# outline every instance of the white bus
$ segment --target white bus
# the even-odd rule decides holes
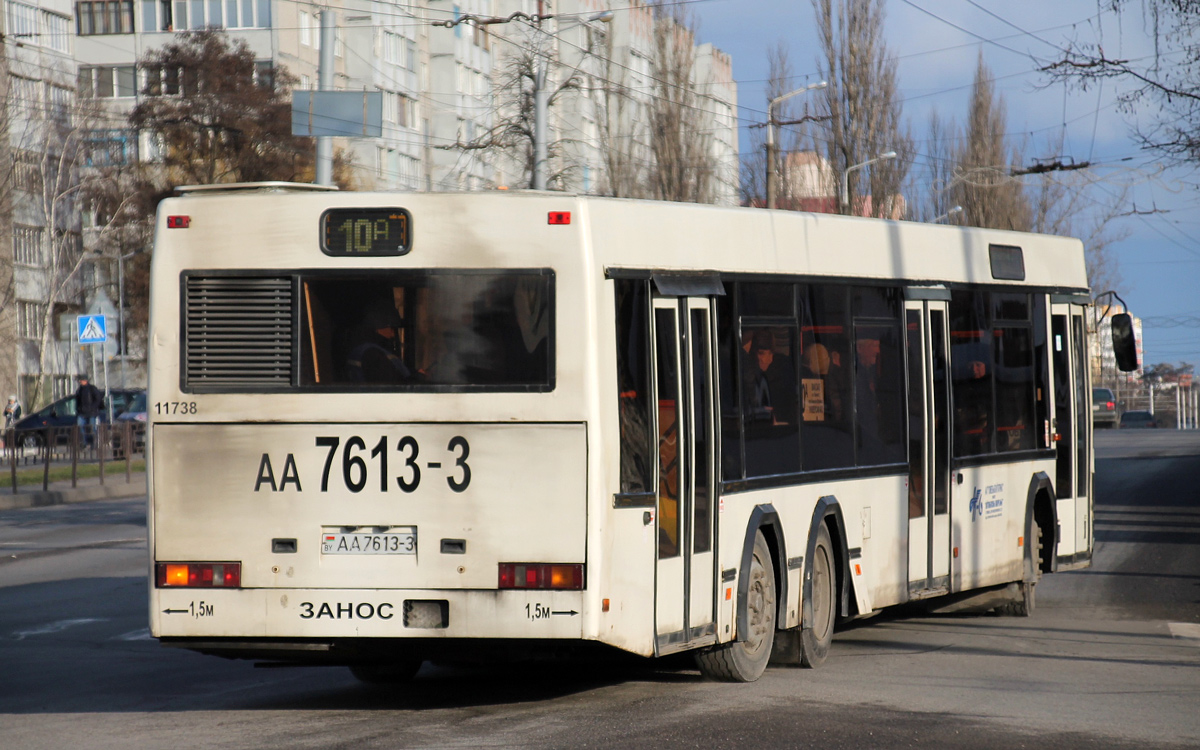
[[[920,599],[990,591],[1015,613],[1029,613],[1040,574],[1088,564],[1092,553],[1092,456],[1085,316],[1089,300],[1081,243],[1057,237],[834,216],[532,193],[412,194],[344,193],[284,182],[184,188],[160,205],[152,270],[148,449],[152,632],[163,644],[240,659],[347,665],[365,681],[405,681],[427,660],[620,651],[651,657],[692,650],[703,673],[722,680],[753,681],[772,659],[815,667],[828,653],[835,621]]]

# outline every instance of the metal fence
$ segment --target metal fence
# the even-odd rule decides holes
[[[104,485],[106,477],[124,472],[127,483],[132,481],[132,466],[134,459],[145,459],[145,423],[132,421],[123,421],[113,425],[49,427],[36,430],[8,430],[3,433],[3,458],[8,467],[13,493],[19,493],[18,470],[28,478],[27,469],[42,467],[41,490],[49,489],[51,468],[69,467],[71,487],[77,486],[79,469],[83,465],[98,466],[100,484]]]

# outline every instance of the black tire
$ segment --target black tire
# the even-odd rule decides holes
[[[26,449],[36,449],[40,448],[43,442],[42,437],[35,432],[29,432],[19,437],[19,442],[20,446]]]
[[[801,664],[807,668],[816,668],[825,661],[832,641],[838,601],[837,572],[832,543],[827,527],[823,522],[818,530],[816,542],[811,561],[812,582],[811,591],[813,617],[810,627],[802,627],[800,634]]]
[[[764,673],[772,652],[776,625],[777,609],[774,564],[762,531],[757,531],[755,538],[749,574],[749,586],[746,602],[749,631],[745,640],[737,640],[697,653],[696,662],[702,673],[710,679],[727,682],[753,682]]]
[[[1030,547],[1028,553],[1032,562],[1032,573],[1034,580],[1030,581],[1026,580],[1021,581],[1016,584],[1017,591],[1014,599],[997,609],[998,613],[1004,616],[1023,617],[1028,617],[1033,614],[1035,607],[1035,599],[1036,585],[1041,573],[1041,558],[1043,546],[1042,539],[1043,535],[1041,526],[1034,520],[1029,531]]]
[[[351,665],[349,668],[352,674],[359,680],[365,683],[377,685],[391,685],[406,684],[411,682],[421,667],[423,662],[415,660],[396,662],[388,662],[376,664],[365,664]]]

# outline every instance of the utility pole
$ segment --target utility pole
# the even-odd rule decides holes
[[[324,8],[320,14],[320,50],[318,80],[318,89],[322,91],[332,91],[334,87],[334,53],[336,17],[334,11]],[[319,185],[333,185],[332,173],[333,151],[332,136],[317,136],[316,141],[316,176],[315,183]]]
[[[534,145],[533,190],[546,190],[547,130],[548,106],[548,93],[546,89],[546,69],[548,65],[543,62],[538,48],[545,38],[541,31],[544,11],[543,0],[538,0],[536,25],[537,33],[537,40],[533,54],[534,102]]]
[[[767,173],[766,177],[767,209],[776,209],[777,183],[778,178],[777,171],[775,136],[774,129],[776,122],[774,113],[776,105],[791,97],[814,90],[823,89],[828,85],[826,81],[823,81],[789,92],[769,100],[768,104],[767,135]]]

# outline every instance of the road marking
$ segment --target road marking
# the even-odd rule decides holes
[[[113,640],[128,641],[144,641],[153,640],[153,638],[150,634],[149,628],[144,628],[133,631],[118,636]]]
[[[1200,624],[1196,623],[1188,623],[1170,622],[1168,626],[1172,636],[1176,638],[1194,639],[1200,642]]]
[[[106,621],[105,618],[84,618],[80,619],[75,619],[56,621],[35,629],[22,631],[15,631],[12,635],[14,639],[21,640],[28,636],[45,635],[60,632],[76,626],[98,622]]]

